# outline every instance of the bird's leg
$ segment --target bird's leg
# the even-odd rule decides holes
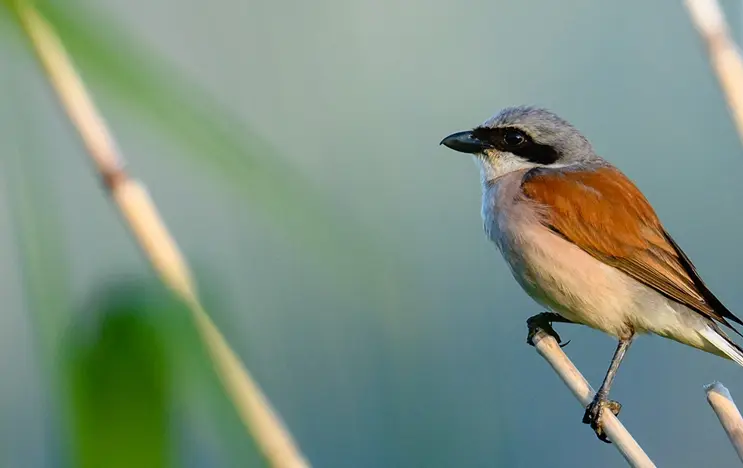
[[[555,338],[560,346],[563,347],[567,345],[569,341],[563,344],[560,337],[552,327],[552,323],[556,322],[561,323],[575,323],[555,313],[547,312],[542,312],[527,319],[528,334],[527,339],[527,343],[532,346],[534,346],[533,339],[538,331],[542,331]]]
[[[605,408],[611,411],[614,415],[618,415],[622,405],[615,401],[608,400],[609,391],[619,367],[623,359],[633,340],[634,335],[626,339],[620,339],[617,347],[606,375],[598,391],[595,395],[593,400],[586,408],[583,418],[583,423],[591,426],[600,440],[607,443],[611,443],[607,438],[601,426],[601,419],[602,413]]]

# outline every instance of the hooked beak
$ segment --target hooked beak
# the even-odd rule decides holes
[[[453,150],[464,153],[483,153],[486,149],[491,148],[491,145],[478,139],[473,136],[472,131],[462,131],[450,135],[444,138],[440,143]]]

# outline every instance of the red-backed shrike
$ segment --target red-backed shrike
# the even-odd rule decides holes
[[[547,110],[529,107],[506,108],[476,128],[447,136],[441,143],[456,151],[473,154],[480,169],[483,193],[482,214],[486,234],[498,246],[517,281],[532,298],[553,312],[535,316],[548,329],[551,322],[572,322],[586,325],[616,337],[619,342],[606,376],[592,403],[586,409],[583,422],[591,425],[601,440],[607,441],[601,429],[600,417],[604,407],[618,414],[620,404],[608,400],[609,389],[622,359],[636,334],[653,333],[732,360],[743,366],[743,350],[726,336],[719,325],[731,327],[729,321],[743,325],[707,288],[689,259],[665,230],[648,201],[633,183],[616,168],[596,154],[587,139],[569,123]]]

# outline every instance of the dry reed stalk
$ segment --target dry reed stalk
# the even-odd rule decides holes
[[[732,38],[723,12],[717,0],[686,0],[685,4],[693,23],[707,47],[709,59],[716,74],[736,126],[739,136],[743,141],[743,59],[737,46]],[[717,415],[739,457],[743,462],[743,420],[728,390],[717,381],[705,387],[708,402]]]
[[[91,99],[56,33],[36,9],[27,1],[17,0],[13,6],[58,98],[80,135],[106,187],[137,242],[161,279],[189,308],[198,331],[210,355],[218,375],[244,423],[254,438],[263,455],[271,466],[279,468],[304,468],[310,466],[266,398],[203,308],[198,296],[195,284],[186,261],[159,215],[143,184],[131,178],[125,171],[113,137]]]
[[[743,61],[738,48],[731,37],[724,15],[717,0],[686,0],[685,4],[693,23],[707,47],[710,62],[716,74],[741,139],[743,141]]]
[[[739,457],[743,462],[743,419],[730,394],[727,388],[719,382],[713,382],[705,387],[706,394],[708,402],[716,414],[728,437],[735,449]]]
[[[537,351],[551,366],[579,401],[584,408],[591,402],[596,393],[560,347],[555,338],[539,329],[531,339]],[[637,468],[650,468],[656,466],[614,414],[609,411],[604,411],[602,415],[602,427],[613,444],[631,466]]]

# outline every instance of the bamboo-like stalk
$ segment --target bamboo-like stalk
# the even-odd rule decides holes
[[[562,350],[556,340],[550,335],[538,329],[532,338],[532,342],[538,352],[550,365],[571,391],[584,408],[592,402],[595,392],[587,381]],[[614,414],[609,411],[604,411],[602,415],[602,427],[609,439],[631,466],[637,468],[646,468],[655,467],[655,465]]]
[[[727,388],[719,382],[713,382],[705,387],[706,396],[708,402],[716,414],[728,437],[735,449],[741,461],[743,461],[743,419]]]
[[[271,466],[279,468],[304,468],[310,466],[266,398],[203,308],[198,296],[196,286],[187,263],[158,213],[143,184],[131,178],[125,171],[113,137],[85,88],[61,42],[51,26],[28,1],[16,0],[13,6],[58,98],[80,135],[106,187],[135,239],[161,279],[189,308],[198,331],[210,355],[218,375],[244,423],[254,438],[263,455]]]
[[[719,82],[736,126],[740,138],[743,142],[743,58],[735,42],[731,36],[725,16],[717,0],[685,0],[686,6],[693,23],[707,47],[710,62]],[[705,387],[708,402],[715,412],[739,457],[743,462],[743,420],[728,390],[720,382],[713,382]]]
[[[707,47],[710,62],[716,74],[741,139],[743,141],[743,62],[739,50],[731,36],[724,15],[717,0],[686,0],[685,4],[693,23]]]

